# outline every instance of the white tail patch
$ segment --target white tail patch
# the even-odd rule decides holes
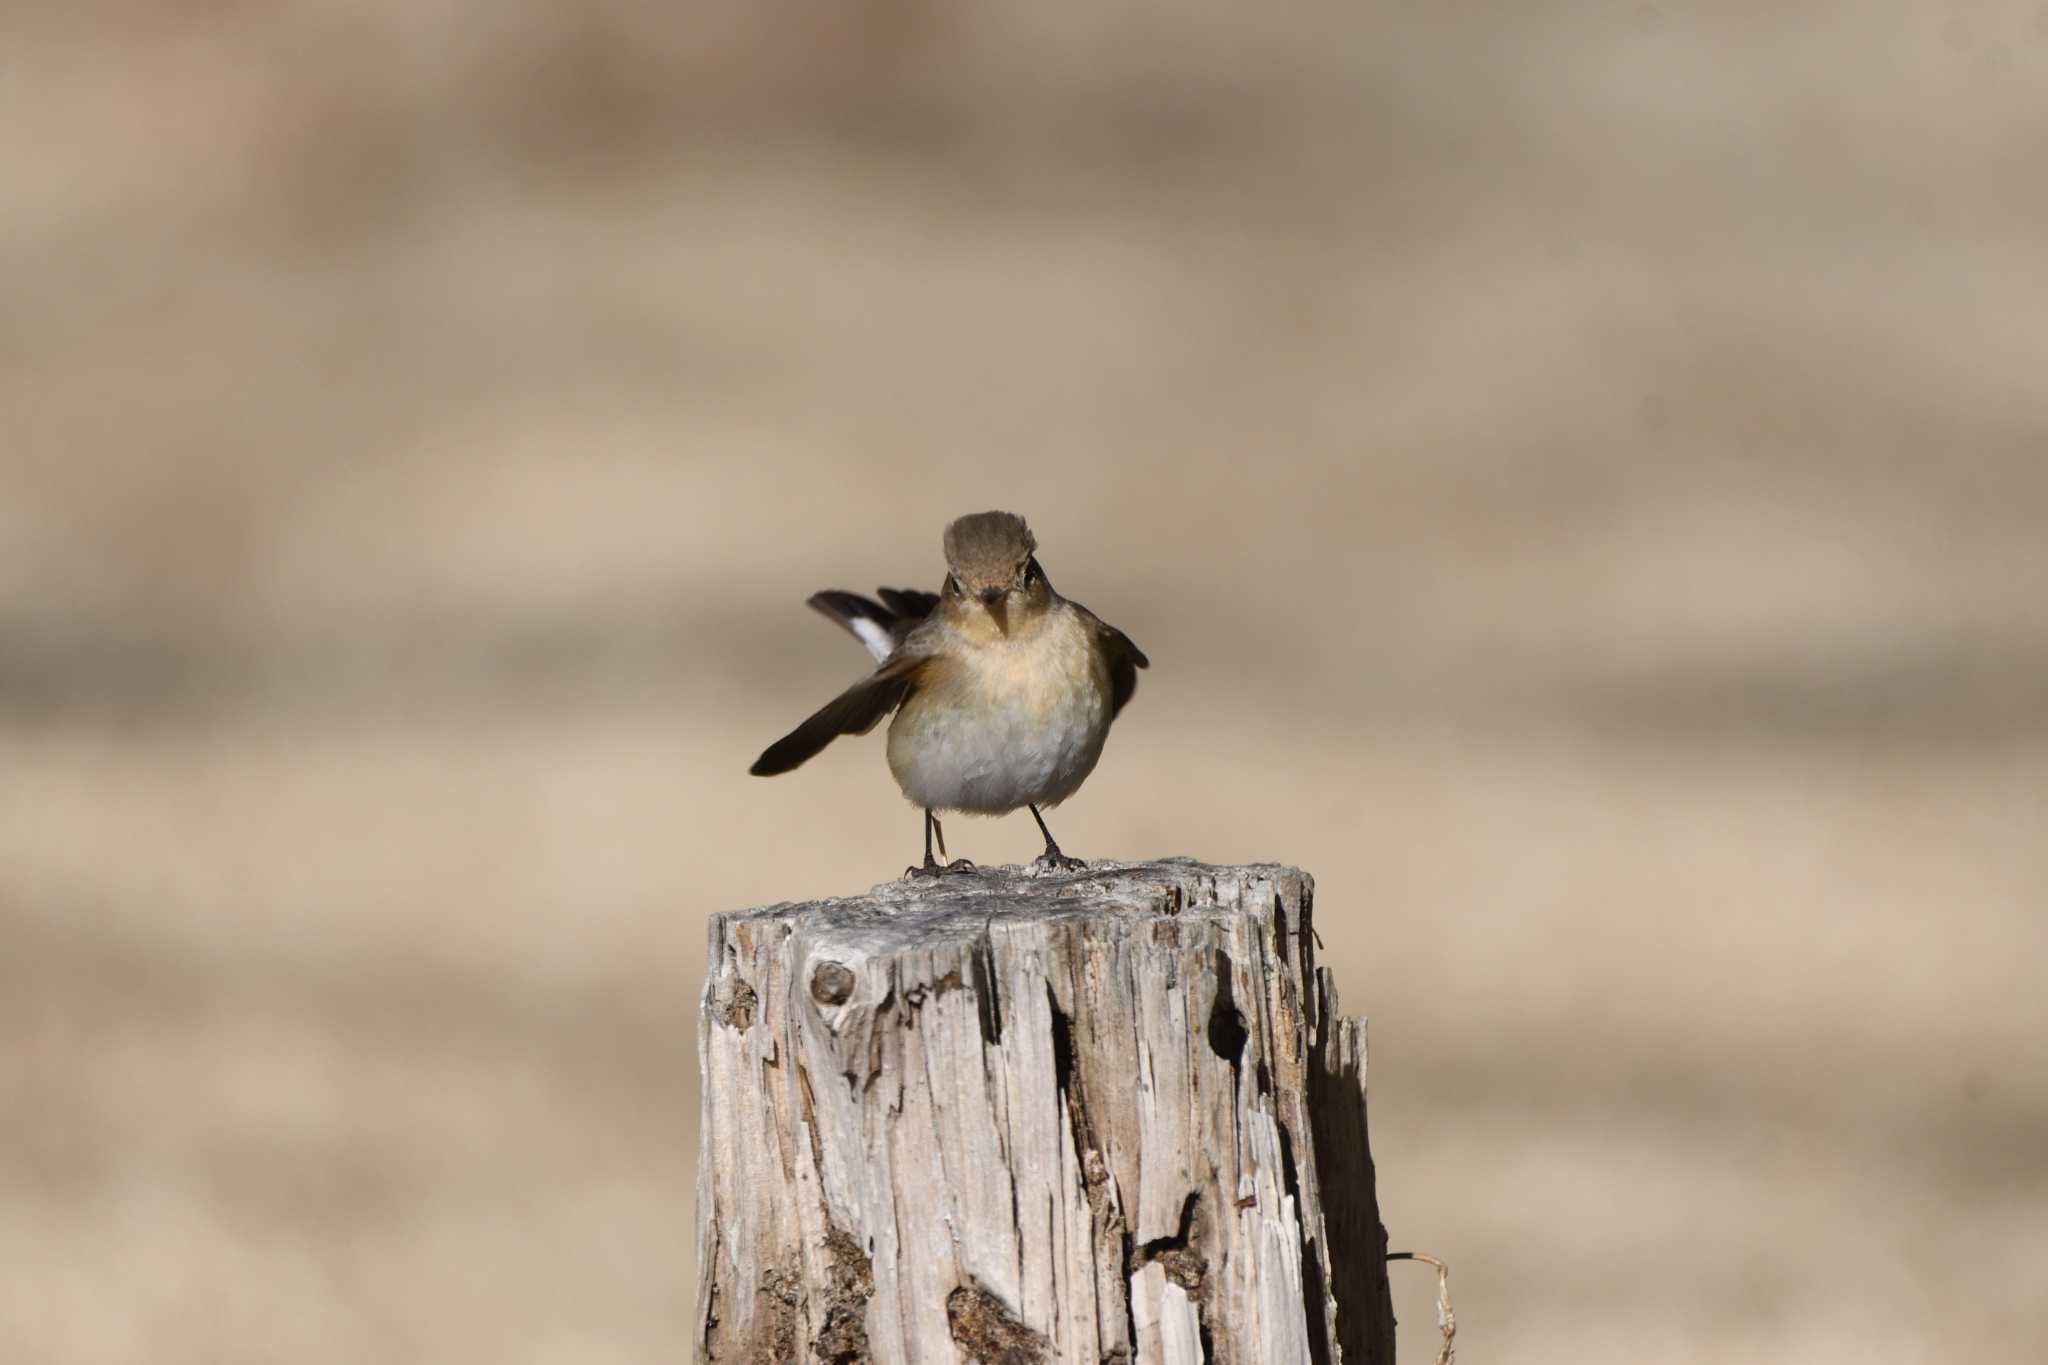
[[[895,641],[887,629],[874,619],[862,616],[848,617],[847,625],[877,661],[885,660],[894,651]]]

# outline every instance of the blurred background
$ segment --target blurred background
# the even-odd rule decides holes
[[[1371,1016],[1373,1134],[1392,1242],[1449,1259],[1469,1362],[1906,1361],[2048,1357],[2048,808],[2048,9],[1999,3],[1176,5],[445,0],[293,5],[139,0],[8,9],[0,104],[0,1360],[31,1362],[652,1361],[691,1354],[696,996],[708,912],[867,888],[920,850],[873,736],[770,783],[744,775],[758,749],[864,669],[857,647],[801,606],[814,588],[935,583],[943,522],[991,506],[1027,513],[1054,583],[1128,631],[1154,659],[1093,780],[1053,821],[1078,855],[1278,859],[1310,868],[1346,1007]],[[987,863],[1037,852],[1025,817],[951,825],[953,851]],[[1404,1358],[1427,1360],[1434,1333],[1428,1273],[1396,1270]]]

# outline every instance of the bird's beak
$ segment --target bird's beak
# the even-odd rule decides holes
[[[1000,588],[991,588],[981,592],[980,599],[1000,631],[1007,636],[1007,592]]]

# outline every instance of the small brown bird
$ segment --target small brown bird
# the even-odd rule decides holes
[[[945,856],[939,810],[992,815],[1028,808],[1046,840],[1038,865],[1069,869],[1086,865],[1062,853],[1039,811],[1069,797],[1093,771],[1112,721],[1136,690],[1136,671],[1150,662],[1125,634],[1054,591],[1035,557],[1036,541],[1021,516],[993,511],[961,517],[946,528],[943,544],[949,572],[940,594],[882,588],[879,602],[842,591],[819,592],[807,603],[847,629],[880,661],[880,666],[767,749],[749,770],[761,777],[793,770],[842,734],[865,734],[893,710],[887,746],[889,764],[902,793],[925,812],[925,857],[905,875],[929,875],[973,867],[964,859],[942,864],[933,857],[933,838]]]

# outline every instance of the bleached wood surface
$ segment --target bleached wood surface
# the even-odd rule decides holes
[[[1042,874],[1012,867],[880,886],[865,896],[726,913],[713,918],[699,1038],[704,1087],[698,1193],[700,1361],[1032,1365],[1390,1365],[1393,1329],[1365,1122],[1363,1022],[1339,1017],[1328,971],[1315,968],[1311,878],[1294,868],[1168,861]]]

